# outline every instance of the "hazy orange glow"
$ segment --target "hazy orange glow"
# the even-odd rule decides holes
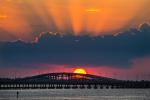
[[[81,68],[78,68],[74,70],[73,73],[82,74],[87,74],[86,70]]]
[[[136,25],[147,20],[149,21],[150,14],[147,12],[150,12],[148,9],[150,2],[149,0],[1,0],[0,7],[0,29],[1,29],[18,38],[30,40],[34,35],[33,33],[37,32],[39,33],[43,31],[58,31],[62,33],[67,31],[72,32],[76,35],[84,34],[97,35],[105,34],[111,32],[115,32],[119,30],[124,29],[128,26]],[[2,33],[1,35],[0,33],[0,38],[3,37]]]

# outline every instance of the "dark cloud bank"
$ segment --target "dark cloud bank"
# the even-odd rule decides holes
[[[134,59],[139,58],[146,57],[150,55],[150,25],[146,24],[142,24],[139,29],[130,29],[121,33],[116,36],[108,35],[103,37],[99,36],[99,37],[81,36],[66,35],[62,36],[58,34],[57,35],[53,35],[46,33],[38,37],[38,42],[34,43],[26,43],[22,41],[10,42],[1,42],[0,45],[0,68],[23,67],[21,66],[30,65],[26,67],[32,67],[31,65],[38,64],[57,64],[70,65],[101,66],[126,67],[130,67],[131,64]]]

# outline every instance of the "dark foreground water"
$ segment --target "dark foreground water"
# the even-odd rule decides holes
[[[56,89],[52,90],[0,90],[0,100],[145,100],[150,100],[150,89],[96,89],[98,90],[90,89],[82,89],[84,90],[78,89],[75,90],[71,89],[66,90],[64,89]],[[18,99],[17,98],[17,91],[19,91],[19,94]]]

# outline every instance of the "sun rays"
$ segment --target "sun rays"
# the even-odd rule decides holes
[[[125,28],[129,25],[132,20],[141,10],[143,6],[147,2],[149,1],[145,0],[136,0],[136,4],[134,0],[127,1],[113,0],[85,0],[87,1],[81,0],[37,0],[39,1],[33,0],[25,0],[27,1],[19,0],[3,0],[0,4],[0,28],[14,35],[19,38],[26,39],[33,38],[33,36],[37,34],[34,33],[39,33],[45,31],[57,31],[63,33],[68,33],[66,32],[72,33],[76,35],[85,34],[95,35],[99,35],[120,30]]]

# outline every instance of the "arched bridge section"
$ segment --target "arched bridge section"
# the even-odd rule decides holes
[[[67,89],[72,88],[74,89],[79,88],[83,89],[84,88],[89,88],[87,89],[93,88],[97,89],[98,88],[134,88],[150,88],[150,82],[140,81],[142,82],[128,81],[123,81],[110,78],[103,77],[94,75],[86,74],[68,73],[47,73],[49,74],[45,74],[28,77],[23,78],[11,79],[0,79],[0,89],[30,89],[28,88],[35,89],[55,89],[53,88],[60,89],[64,88]]]
[[[114,81],[118,81],[117,80],[109,78],[97,76],[95,75],[85,74],[69,73],[48,73],[50,74],[45,74],[29,77],[27,77],[22,79],[18,79],[18,80],[23,81],[27,81],[42,82],[62,82],[60,81],[65,82],[73,82],[71,81],[76,82],[85,82],[83,83],[88,82],[102,82],[100,83],[105,82],[111,81],[110,82]]]

